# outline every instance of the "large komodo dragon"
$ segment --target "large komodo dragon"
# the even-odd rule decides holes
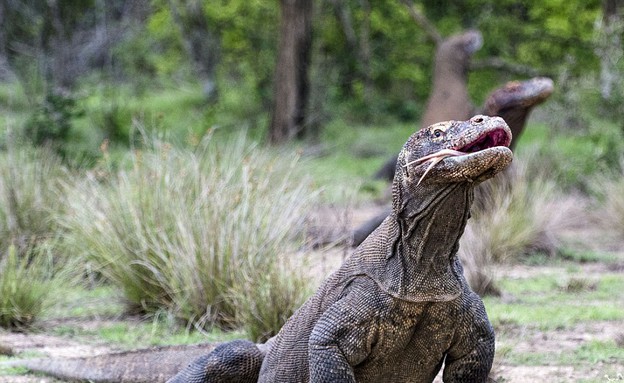
[[[494,354],[494,334],[481,300],[468,286],[457,254],[459,241],[469,217],[475,185],[492,177],[507,167],[512,159],[510,130],[502,118],[477,115],[468,121],[451,121],[432,125],[412,135],[399,155],[393,189],[393,212],[320,287],[316,293],[289,319],[278,334],[265,345],[266,355],[252,342],[236,341],[219,346],[211,353],[195,361],[170,380],[171,383],[244,382],[431,382],[444,364],[443,376],[444,382],[483,382],[487,380]]]

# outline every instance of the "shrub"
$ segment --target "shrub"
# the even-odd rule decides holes
[[[70,93],[57,90],[49,90],[46,95],[44,100],[37,106],[26,123],[24,133],[27,139],[37,146],[46,146],[52,148],[62,155],[65,155],[65,147],[73,123],[73,119],[82,115],[82,111],[78,106],[75,97]]]
[[[7,254],[0,261],[0,327],[22,330],[32,325],[40,316],[49,303],[48,297],[52,286],[52,277],[50,259],[42,254],[33,254],[38,251],[42,251],[42,247],[33,247],[19,254],[16,247],[12,244],[7,250]]]
[[[580,216],[579,209],[583,206],[576,198],[562,195],[553,182],[540,176],[534,176],[533,180],[528,179],[526,163],[516,160],[512,168],[494,179],[481,184],[476,192],[473,213],[460,244],[460,255],[465,267],[465,274],[472,288],[480,294],[496,292],[491,267],[492,262],[505,262],[516,261],[524,255],[537,252],[555,255],[560,245],[560,236],[562,231],[574,224]]]
[[[22,328],[27,327],[33,323],[45,308],[48,302],[47,298],[51,287],[55,258],[50,251],[57,233],[53,218],[62,213],[63,207],[57,192],[58,182],[65,174],[57,156],[45,150],[13,149],[11,144],[10,151],[1,155],[0,164],[0,327]]]
[[[612,233],[619,237],[624,238],[624,170],[617,172],[606,173],[594,178],[594,191],[600,200],[602,205],[602,209],[600,209],[600,217],[599,221],[602,228],[606,233]],[[620,168],[624,169],[624,162]]]
[[[195,151],[180,149],[158,140],[151,141],[148,148],[131,152],[128,169],[109,173],[104,180],[92,177],[67,185],[65,192],[70,213],[61,218],[69,251],[80,255],[123,291],[125,297],[133,308],[149,313],[166,310],[179,318],[203,327],[214,325],[225,327],[238,326],[251,315],[241,311],[241,296],[252,300],[257,298],[254,315],[262,316],[261,322],[274,324],[273,318],[283,318],[301,303],[304,283],[301,268],[293,269],[290,258],[297,247],[295,238],[301,229],[313,196],[307,183],[296,178],[294,171],[297,160],[293,153],[283,153],[279,156],[249,144],[244,138],[217,144],[208,138]],[[253,333],[265,334],[272,331],[263,329]],[[270,295],[272,300],[261,299],[264,293]],[[278,285],[268,285],[279,280]]]

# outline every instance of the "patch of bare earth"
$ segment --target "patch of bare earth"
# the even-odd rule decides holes
[[[64,337],[40,333],[19,333],[0,330],[0,354],[9,356],[13,356],[17,359],[32,357],[62,357],[66,358],[95,356],[117,351],[118,349],[109,345],[90,342],[80,341],[69,339]],[[0,373],[0,383],[50,383],[59,382],[57,379],[29,374],[23,375],[5,375]],[[64,324],[72,324],[78,327],[85,328],[98,327],[104,325],[106,321],[90,321],[82,320],[80,321],[69,319]],[[49,323],[46,325],[53,325],[53,323]]]

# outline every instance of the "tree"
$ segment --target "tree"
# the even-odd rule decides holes
[[[305,127],[305,110],[308,97],[308,69],[310,61],[310,51],[312,39],[312,0],[280,0],[281,15],[278,59],[275,70],[273,110],[269,129],[269,142],[273,144],[280,144],[290,140],[295,137],[300,138],[310,134]]]

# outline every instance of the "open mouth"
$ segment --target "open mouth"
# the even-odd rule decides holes
[[[511,138],[503,128],[498,128],[485,133],[473,142],[461,148],[458,148],[457,151],[465,153],[475,153],[482,150],[487,149],[498,146],[510,146]]]
[[[480,152],[480,151],[500,146],[508,147],[511,142],[511,138],[503,127],[493,129],[485,133],[474,141],[456,150],[454,149],[443,149],[435,153],[419,158],[404,165],[406,168],[413,164],[422,164],[429,161],[429,165],[417,183],[417,187],[434,166],[443,160],[448,157],[459,156]]]

